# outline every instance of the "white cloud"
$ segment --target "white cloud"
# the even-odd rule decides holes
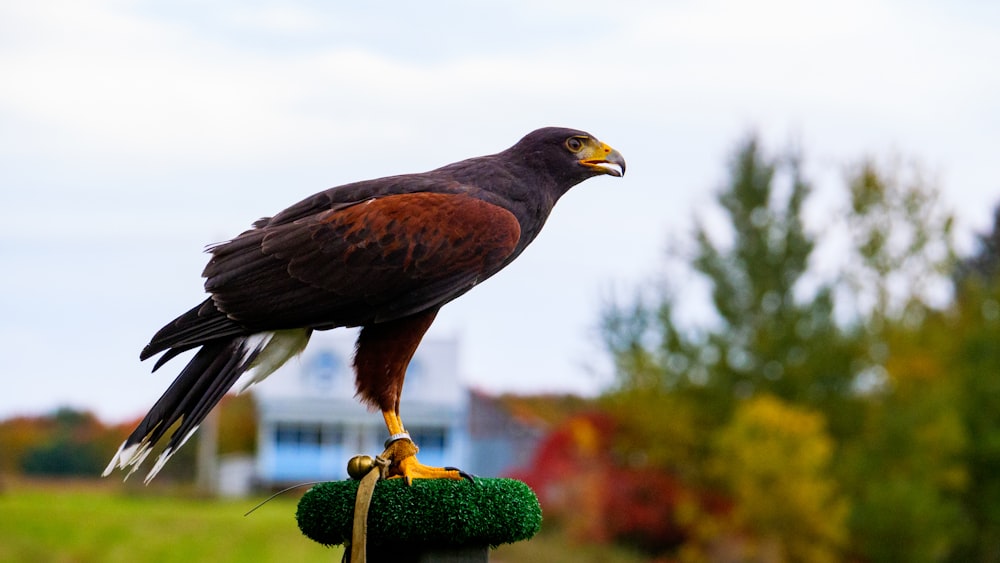
[[[230,21],[238,25],[254,30],[286,36],[330,32],[328,27],[331,21],[327,18],[318,17],[315,12],[303,6],[285,2],[268,4],[249,4],[240,2],[231,5]]]
[[[779,0],[751,4],[719,0],[675,6],[628,4],[621,10],[633,17],[616,19],[607,38],[548,44],[528,57],[518,51],[481,53],[457,44],[455,57],[422,63],[390,56],[371,46],[322,45],[307,52],[241,49],[222,31],[217,36],[198,28],[97,2],[11,8],[17,48],[0,52],[9,87],[0,90],[0,110],[32,125],[39,136],[18,140],[13,151],[60,147],[66,155],[110,153],[133,159],[229,164],[250,158],[291,158],[347,150],[351,145],[369,148],[388,135],[412,137],[456,121],[498,128],[514,119],[529,123],[550,122],[545,117],[642,112],[650,123],[673,121],[678,112],[700,122],[724,111],[752,120],[772,122],[790,116],[796,123],[823,114],[840,121],[852,115],[871,120],[871,126],[929,120],[927,105],[960,114],[962,104],[980,104],[997,86],[980,65],[955,65],[954,44],[972,43],[980,49],[996,47],[995,38],[939,30],[941,45],[924,41],[925,22],[885,3],[809,4]],[[332,19],[328,14],[315,14],[302,4],[235,9],[227,24],[261,32],[315,32],[315,27]]]

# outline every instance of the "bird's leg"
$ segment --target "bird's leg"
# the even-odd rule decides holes
[[[415,478],[431,479],[436,478],[462,479],[471,477],[455,469],[426,466],[418,462],[415,456],[418,449],[406,431],[399,417],[400,398],[407,367],[423,335],[432,323],[436,313],[434,309],[393,320],[365,325],[359,334],[354,362],[357,378],[358,394],[363,401],[382,412],[390,436],[386,443],[383,458],[389,461],[388,476],[393,477],[403,477],[408,484]]]
[[[404,479],[407,484],[411,484],[413,479],[466,479],[473,481],[472,476],[455,468],[449,467],[444,468],[425,465],[417,461],[416,454],[419,450],[404,428],[397,412],[391,411],[383,411],[383,415],[390,437],[386,444],[386,450],[383,454],[390,462],[388,473],[390,478],[399,477]]]
[[[405,430],[397,413],[393,411],[383,411],[383,416],[388,430],[390,434],[390,436],[405,433]]]

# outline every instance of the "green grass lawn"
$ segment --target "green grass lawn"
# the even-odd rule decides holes
[[[122,562],[285,562],[314,561],[339,563],[342,553],[341,547],[324,547],[303,536],[296,525],[295,514],[298,498],[307,488],[284,494],[244,517],[261,499],[233,500],[200,499],[187,492],[156,487],[124,486],[119,481],[30,481],[0,478],[0,563],[13,562],[107,563]],[[573,544],[557,531],[542,527],[543,531],[531,541],[501,546],[491,554],[491,563],[537,562],[542,563],[636,563],[643,559],[620,548]]]
[[[111,482],[89,483],[32,482],[8,481],[0,494],[0,562],[158,562],[321,561],[340,562],[341,548],[325,548],[302,536],[294,518],[298,495],[278,497],[245,518],[244,514],[260,500],[220,501],[165,494],[158,491],[135,491]]]

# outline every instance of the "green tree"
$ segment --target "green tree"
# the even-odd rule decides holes
[[[44,421],[48,429],[44,438],[25,451],[21,460],[20,468],[25,474],[52,476],[88,476],[97,475],[103,469],[102,454],[98,449],[97,441],[104,432],[104,427],[92,413],[79,411],[69,408],[60,408]]]
[[[968,439],[965,461],[968,474],[968,484],[963,495],[963,505],[969,520],[970,533],[953,557],[954,561],[1000,562],[1000,345],[1000,214],[1000,205],[995,210],[993,226],[989,232],[980,236],[976,251],[960,263],[955,276],[956,298],[950,313],[933,326],[937,333],[947,334],[952,345],[949,356],[949,372],[959,383],[959,411]]]
[[[898,334],[918,334],[927,314],[946,305],[949,294],[949,276],[956,264],[953,235],[954,217],[941,205],[939,192],[926,181],[923,172],[915,165],[905,168],[896,160],[880,163],[871,158],[865,158],[848,168],[846,181],[849,203],[843,215],[845,228],[850,238],[846,264],[838,286],[838,296],[842,307],[852,310],[852,319],[865,333],[863,339],[864,354],[856,359],[861,376],[856,383],[863,392],[878,392],[880,386],[889,383],[884,365],[890,353],[888,332],[894,331]]]
[[[716,197],[730,230],[727,236],[714,233],[702,222],[695,228],[693,257],[673,256],[685,260],[710,287],[712,307],[718,318],[707,329],[680,325],[675,315],[680,289],[669,285],[659,288],[658,302],[610,305],[603,316],[604,340],[615,361],[619,387],[624,390],[664,390],[683,393],[691,400],[699,401],[714,420],[725,421],[737,401],[763,391],[792,402],[813,405],[828,414],[834,434],[845,434],[856,419],[851,401],[856,341],[834,322],[833,284],[815,284],[810,292],[806,287],[811,257],[817,241],[806,229],[802,218],[804,204],[811,191],[797,156],[767,157],[753,137],[740,146],[731,162],[729,183]]]
[[[842,462],[845,484],[853,499],[851,527],[856,550],[873,562],[932,562],[945,560],[966,538],[966,518],[961,499],[969,480],[963,457],[968,443],[960,412],[959,383],[949,372],[947,365],[951,334],[928,329],[929,325],[941,319],[941,314],[934,314],[918,328],[895,324],[885,331],[889,352],[884,362],[887,378],[884,388],[871,396],[864,414],[864,427],[860,436],[846,445]]]
[[[941,205],[939,192],[927,180],[918,166],[903,167],[898,160],[880,163],[869,157],[848,168],[847,183],[850,204],[844,216],[851,239],[851,250],[844,280],[859,317],[877,331],[886,323],[901,321],[916,326],[928,308],[946,305],[950,274],[954,268],[956,258],[953,237],[954,216]]]
[[[965,516],[959,498],[967,481],[962,456],[967,440],[958,409],[958,388],[945,360],[953,335],[929,329],[943,318],[937,308],[947,305],[948,277],[955,264],[951,214],[941,206],[938,193],[916,166],[904,168],[898,160],[880,164],[870,157],[849,168],[847,179],[849,205],[844,217],[851,244],[841,292],[853,308],[855,321],[864,330],[863,353],[855,360],[860,367],[857,391],[865,399],[861,433],[847,442],[841,465],[842,475],[854,501],[850,524],[856,549],[871,561],[942,561],[962,541]]]

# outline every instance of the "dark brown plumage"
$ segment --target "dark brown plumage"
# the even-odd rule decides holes
[[[209,249],[212,257],[203,273],[208,299],[159,330],[139,356],[144,360],[163,352],[154,369],[185,350],[200,349],[117,452],[105,474],[117,467],[136,469],[173,423],[181,421],[147,479],[151,479],[241,375],[247,374],[250,383],[261,380],[303,349],[312,330],[361,326],[355,361],[359,399],[382,412],[391,435],[406,435],[398,414],[400,392],[407,365],[440,307],[500,270],[520,254],[537,235],[557,200],[572,186],[597,174],[623,175],[625,164],[620,154],[587,133],[571,129],[547,128],[532,132],[504,152],[462,161],[425,173],[395,176],[343,185],[316,194],[271,217],[257,221],[252,229]],[[456,477],[459,472],[422,466],[410,455],[393,462],[394,472],[405,477]]]

